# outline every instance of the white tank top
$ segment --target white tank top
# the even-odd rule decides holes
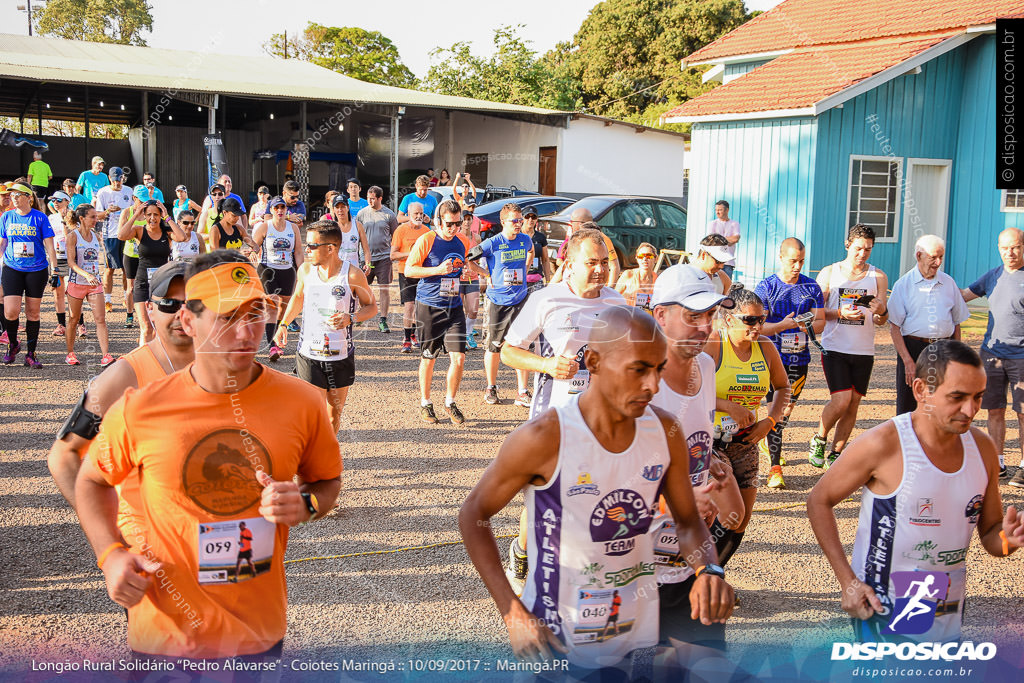
[[[695,360],[699,375],[700,387],[695,395],[688,396],[677,393],[662,379],[652,404],[673,414],[679,422],[685,435],[689,464],[690,481],[694,488],[703,487],[708,481],[712,448],[713,418],[716,402],[714,361],[707,353],[700,353]],[[661,512],[660,507],[652,528],[652,536],[657,567],[656,577],[659,583],[675,583],[686,581],[694,572],[685,562],[674,561],[680,549],[675,524],[669,511]]]
[[[200,254],[199,237],[195,231],[191,231],[189,241],[181,242],[171,241],[172,259],[178,261],[190,261]]]
[[[349,231],[342,231],[342,241],[338,251],[341,259],[349,262],[354,266],[359,267],[359,256],[360,244],[359,233],[354,218],[349,223]]]
[[[649,407],[635,423],[636,433],[633,443],[623,453],[611,453],[603,448],[586,425],[576,399],[557,409],[560,426],[560,447],[554,475],[544,487],[527,486],[524,499],[532,531],[528,536],[529,571],[521,601],[567,645],[569,662],[589,668],[613,665],[634,649],[654,646],[658,640],[658,596],[650,528],[657,508],[658,496],[669,461],[667,440],[659,419]]]
[[[263,241],[261,259],[264,266],[279,270],[286,270],[295,268],[295,259],[294,252],[296,243],[294,230],[291,224],[286,222],[285,230],[280,231],[275,228],[272,222],[267,221],[267,231]]]
[[[871,312],[865,305],[856,308],[864,315],[864,319],[855,321],[840,319],[827,321],[820,340],[825,350],[858,355],[874,356],[875,323]],[[828,283],[829,295],[825,308],[835,310],[841,306],[850,307],[857,298],[863,295],[878,296],[877,275],[875,267],[870,265],[864,277],[858,280],[850,280],[843,274],[839,262],[832,266]]]
[[[914,432],[910,412],[893,418],[899,436],[902,453],[903,475],[899,485],[891,495],[880,496],[863,487],[860,513],[851,561],[856,576],[875,590],[886,610],[878,616],[887,624],[881,634],[901,633],[905,628],[928,624],[929,614],[911,618],[914,604],[908,605],[908,599],[917,595],[935,616],[932,626],[922,633],[902,632],[903,637],[918,641],[943,642],[954,641],[960,638],[966,575],[965,559],[981,511],[988,475],[972,434],[968,432],[960,437],[963,450],[963,464],[956,473],[944,473],[930,462]],[[934,595],[928,604],[927,593]],[[934,577],[926,572],[939,572]]]
[[[354,349],[351,332],[351,325],[339,330],[328,326],[326,321],[337,312],[346,312],[354,316],[355,306],[355,298],[349,285],[348,278],[350,264],[343,260],[341,268],[335,276],[326,281],[321,279],[320,268],[312,265],[304,277],[304,299],[302,315],[303,321],[298,350],[306,358],[323,361],[334,361],[346,359]]]
[[[76,247],[75,262],[78,267],[91,274],[98,277],[100,270],[100,244],[97,232],[93,229],[91,241],[85,241],[80,232],[76,230]],[[69,283],[74,284],[89,285],[88,281],[76,271],[71,270],[69,277]]]

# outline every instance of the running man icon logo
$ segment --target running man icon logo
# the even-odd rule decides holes
[[[885,632],[901,634],[917,635],[926,633],[933,625],[938,603],[946,598],[949,587],[949,576],[943,572],[906,571],[892,573],[891,578],[894,590],[895,604],[891,613],[893,615]]]

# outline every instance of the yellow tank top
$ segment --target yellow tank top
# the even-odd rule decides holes
[[[756,414],[759,404],[770,389],[770,372],[759,343],[753,343],[749,360],[743,361],[738,358],[731,342],[723,330],[721,359],[715,374],[716,397],[735,403],[748,409]],[[728,414],[721,411],[715,411],[714,422],[724,433],[737,433],[737,425]]]
[[[123,252],[124,256],[130,256],[128,257],[138,258],[138,246],[139,240],[135,238],[131,239],[127,240],[126,239]],[[147,225],[145,220],[136,220],[133,224],[135,227]]]

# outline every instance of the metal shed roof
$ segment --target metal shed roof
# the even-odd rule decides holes
[[[361,102],[369,104],[420,106],[474,111],[548,116],[569,114],[556,110],[492,102],[367,83],[305,61],[218,54],[216,40],[194,51],[186,51],[0,33],[0,77],[53,82],[137,88],[141,90],[232,95],[265,99],[291,99],[330,102]]]

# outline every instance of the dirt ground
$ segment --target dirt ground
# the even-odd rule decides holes
[[[506,405],[484,405],[483,350],[470,351],[459,404],[468,419],[463,426],[419,422],[415,355],[400,355],[400,311],[392,307],[393,334],[386,335],[364,327],[357,342],[357,381],[350,394],[341,438],[346,469],[339,513],[293,531],[288,549],[289,610],[284,659],[338,661],[345,656],[377,661],[435,660],[450,657],[497,662],[511,657],[504,626],[458,539],[457,510],[505,436],[525,418],[526,410],[511,404],[515,377],[505,368],[500,378]],[[48,336],[53,327],[52,300],[44,307],[44,339],[40,347],[41,372],[17,365],[0,368],[0,657],[0,666],[11,678],[37,662],[126,657],[124,613],[107,598],[100,574],[75,517],[52,483],[44,460],[55,433],[81,392],[90,373],[88,365],[65,367],[62,340]],[[786,436],[786,490],[759,489],[755,514],[742,547],[729,566],[729,579],[743,602],[728,626],[728,640],[748,670],[756,671],[775,652],[850,639],[849,622],[840,609],[836,581],[815,542],[802,504],[821,472],[807,464],[807,444],[827,396],[817,358]],[[1019,557],[1001,560],[988,556],[975,540],[970,550],[965,639],[1022,642]],[[871,392],[862,404],[858,432],[893,416],[895,354],[886,334],[880,335]],[[111,316],[112,349],[119,356],[134,347],[138,331],[123,329],[123,307]],[[843,540],[852,545],[860,494],[837,510]],[[502,533],[514,533],[521,508],[521,496],[495,520]],[[1015,466],[1021,459],[1016,425],[1008,420],[1008,460]],[[1003,503],[1024,503],[1020,490],[1002,485]],[[435,375],[435,403],[442,404],[440,380],[448,362],[440,360]],[[84,363],[98,363],[98,349],[79,354]],[[290,353],[275,367],[291,372],[295,357]],[[446,543],[437,547],[387,552],[410,547]],[[480,671],[463,678],[488,678]],[[762,483],[769,463],[761,463]],[[501,540],[503,556],[510,541]]]

